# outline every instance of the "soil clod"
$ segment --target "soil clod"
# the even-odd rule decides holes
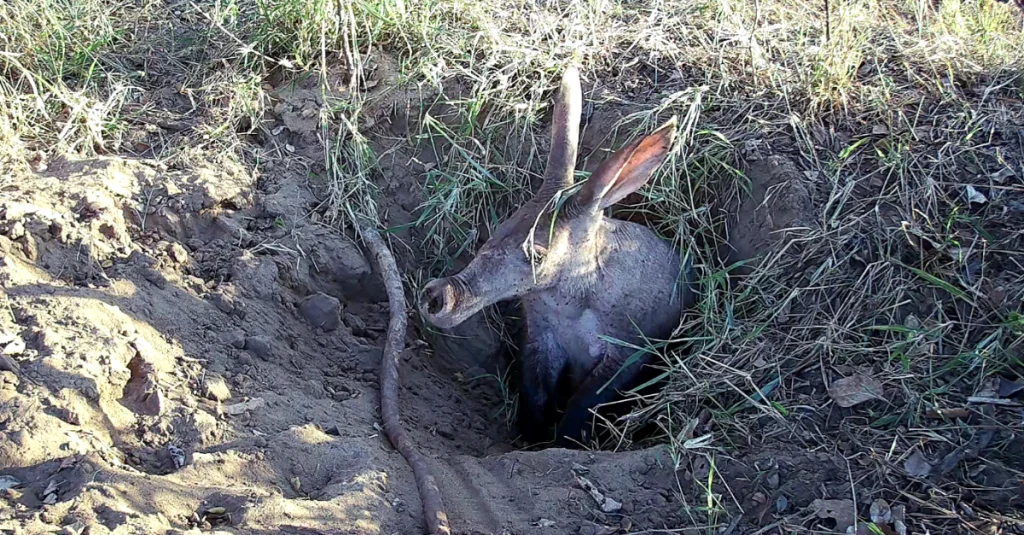
[[[209,375],[204,379],[203,390],[203,395],[208,399],[215,401],[222,402],[231,398],[230,390],[227,383],[224,378],[218,375]]]
[[[302,300],[298,306],[298,311],[305,321],[315,328],[320,328],[328,332],[337,329],[341,323],[341,304],[337,298],[319,292]]]

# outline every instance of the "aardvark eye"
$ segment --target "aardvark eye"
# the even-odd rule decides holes
[[[526,259],[532,263],[540,263],[547,256],[547,248],[528,241],[524,243],[522,248]]]
[[[534,245],[531,249],[531,259],[535,262],[539,262],[543,261],[546,256],[548,252],[547,248],[538,245]]]

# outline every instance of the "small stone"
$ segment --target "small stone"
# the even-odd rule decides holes
[[[180,264],[185,264],[188,260],[188,253],[182,245],[178,243],[172,243],[168,248],[167,252],[171,259]]]
[[[61,531],[61,535],[81,535],[84,531],[86,526],[80,522],[74,522],[76,523],[66,526],[64,526]]]
[[[245,332],[235,329],[220,333],[218,336],[221,342],[237,349],[244,349],[246,346],[246,341]]]
[[[5,371],[0,371],[0,384],[9,385],[13,387],[17,387],[20,383],[20,380],[16,374],[11,371]]]
[[[248,411],[255,410],[264,407],[266,403],[262,398],[254,398],[254,399],[232,405],[223,406],[223,413],[233,416],[237,416],[243,414]]]
[[[787,510],[789,505],[788,500],[784,495],[780,495],[776,501],[776,509],[777,513],[783,513]]]
[[[272,355],[272,344],[269,338],[264,336],[254,336],[246,338],[244,348],[260,359],[265,360],[269,360]]]
[[[26,345],[24,341],[20,338],[16,338],[7,344],[4,348],[2,354],[5,355],[12,356],[21,355],[25,351]]]
[[[208,375],[205,379],[203,386],[203,395],[208,399],[215,401],[221,402],[225,401],[231,397],[230,390],[224,378],[218,375]]]
[[[773,473],[768,476],[766,482],[770,489],[776,489],[779,487],[780,479],[778,473]]]
[[[346,325],[351,331],[353,335],[363,337],[367,336],[367,331],[365,323],[360,317],[354,314],[346,312],[344,315]]]
[[[304,299],[299,303],[298,308],[299,313],[310,325],[324,329],[326,331],[334,331],[340,324],[341,305],[338,299],[323,293],[319,292]]]
[[[144,268],[141,272],[143,277],[149,282],[160,289],[165,289],[167,285],[167,280],[161,272],[153,268]]]
[[[161,389],[156,387],[153,391],[143,397],[141,404],[142,410],[144,414],[157,416],[163,414],[166,408],[166,398]]]
[[[82,425],[82,417],[78,412],[70,408],[64,407],[58,407],[56,411],[57,416],[62,420],[70,424],[78,426]]]
[[[232,298],[220,292],[219,292],[209,294],[208,299],[217,309],[226,314],[231,314],[236,307]]]

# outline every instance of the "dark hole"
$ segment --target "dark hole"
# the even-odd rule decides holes
[[[429,298],[427,305],[427,311],[431,314],[435,314],[441,311],[443,304],[442,299],[440,295],[436,294]]]

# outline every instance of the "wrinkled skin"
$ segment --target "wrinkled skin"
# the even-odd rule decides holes
[[[456,275],[428,282],[419,303],[420,313],[436,327],[452,328],[489,305],[503,300],[520,299],[525,313],[526,327],[521,347],[522,379],[518,425],[526,441],[542,442],[552,419],[558,422],[555,444],[563,446],[591,439],[590,410],[615,399],[618,392],[635,387],[642,367],[651,358],[646,354],[623,368],[635,350],[610,342],[608,338],[642,346],[645,339],[667,339],[678,324],[682,308],[692,303],[689,263],[684,268],[677,251],[644,226],[603,216],[605,209],[646,183],[666,158],[675,136],[675,117],[653,133],[626,146],[606,160],[578,190],[572,194],[582,101],[578,72],[571,66],[564,75],[554,112],[551,148],[543,185],[536,195],[498,227],[468,266]],[[566,408],[558,421],[556,412],[559,407]]]

